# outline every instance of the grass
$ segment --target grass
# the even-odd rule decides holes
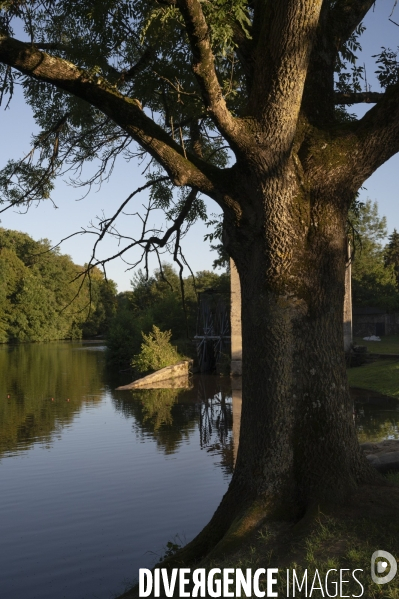
[[[393,397],[399,397],[399,361],[384,359],[357,367],[348,369],[347,374],[350,387],[357,387],[375,391]]]
[[[369,509],[369,505],[364,512],[362,508],[357,512],[352,508],[315,514],[311,520],[285,529],[277,524],[267,523],[260,528],[252,539],[245,543],[235,555],[213,563],[209,566],[221,568],[226,567],[240,568],[245,572],[245,568],[251,568],[253,573],[257,568],[279,567],[278,584],[279,597],[293,596],[292,587],[292,572],[295,568],[298,579],[302,580],[306,568],[308,572],[308,593],[296,591],[295,597],[309,597],[310,588],[316,569],[324,587],[326,572],[334,568],[338,571],[331,574],[329,592],[334,597],[333,581],[339,579],[339,570],[346,569],[344,579],[350,582],[342,587],[344,596],[358,596],[361,590],[358,584],[351,576],[351,570],[362,569],[356,574],[364,589],[362,596],[368,599],[399,599],[399,574],[394,578],[392,582],[381,586],[372,582],[370,574],[370,560],[372,553],[378,549],[384,549],[399,558],[399,517],[380,510]],[[290,573],[291,588],[288,595],[286,587],[286,574],[288,569]],[[321,597],[321,591],[316,591],[310,596]],[[372,492],[368,500],[373,502],[376,497]],[[338,597],[342,597],[338,587]]]
[[[391,335],[382,337],[380,342],[376,341],[366,341],[360,337],[354,337],[354,344],[357,345],[366,346],[370,353],[385,354],[399,354],[399,335]]]
[[[389,584],[379,585],[371,581],[370,560],[373,553],[380,548],[387,551],[397,559],[399,555],[399,488],[391,478],[390,486],[364,486],[342,506],[333,506],[317,509],[298,522],[284,522],[264,520],[251,531],[243,535],[238,550],[207,559],[191,567],[202,567],[208,571],[212,568],[240,568],[244,573],[248,567],[254,572],[260,568],[279,568],[277,585],[278,597],[327,597],[319,589],[310,594],[310,588],[317,572],[325,590],[325,576],[330,569],[328,586],[329,596],[361,596],[366,599],[399,599],[399,573]],[[293,569],[301,582],[306,569],[308,578],[308,590],[292,592]],[[350,582],[343,584],[342,594],[333,584],[339,579],[340,569],[344,570],[342,578]],[[122,599],[137,599],[137,587],[124,595]],[[351,574],[355,569],[357,578],[364,588],[363,593]],[[266,580],[262,575],[260,588],[266,592]],[[289,571],[290,593],[286,590],[287,570]]]

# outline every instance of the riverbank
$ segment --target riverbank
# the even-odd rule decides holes
[[[399,335],[389,335],[381,338],[381,341],[368,341],[361,338],[354,338],[355,345],[365,346],[369,355],[373,361],[358,367],[350,368],[347,370],[349,386],[378,392],[387,396],[399,398]]]
[[[300,582],[306,570],[308,574],[308,593],[296,591],[295,597],[327,597],[325,581],[326,574],[330,570],[328,588],[330,596],[360,596],[370,599],[393,599],[399,597],[399,575],[387,584],[379,585],[372,581],[370,573],[370,562],[372,554],[377,550],[382,549],[392,554],[395,558],[399,556],[399,486],[385,478],[379,486],[362,486],[352,495],[344,506],[323,506],[297,522],[264,520],[259,522],[240,536],[238,549],[218,552],[216,547],[213,557],[193,565],[184,562],[184,550],[175,556],[175,563],[169,564],[177,567],[210,568],[239,568],[244,571],[249,567],[253,572],[260,568],[279,568],[276,590],[280,591],[278,596],[292,596],[292,573],[294,569]],[[139,596],[137,586],[117,599],[135,599]],[[333,583],[339,579],[340,569],[344,573],[341,592]],[[286,578],[288,569],[291,593],[287,595]],[[316,575],[315,588],[310,596],[310,589]],[[260,586],[261,590],[266,590],[264,579]],[[351,574],[356,570],[356,580]],[[322,583],[317,579],[316,570]],[[318,590],[321,585],[324,591]]]
[[[359,337],[354,337],[354,345],[366,346],[369,353],[376,354],[399,354],[399,335],[388,335],[381,337],[381,341],[368,341],[363,339]]]

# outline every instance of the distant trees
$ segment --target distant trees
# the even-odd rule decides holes
[[[47,240],[35,241],[24,233],[0,228],[0,342],[5,343],[11,341],[45,341],[59,339],[74,338],[105,333],[108,322],[115,308],[116,287],[113,281],[107,281],[98,269],[93,271],[90,282],[86,281],[78,294],[81,280],[74,280],[83,269],[73,263],[69,256],[60,254],[58,249],[51,250],[51,243]]]
[[[393,232],[389,237],[389,242],[385,249],[385,266],[393,266],[395,274],[397,290],[399,291],[399,234],[395,228]]]
[[[195,288],[192,277],[187,277],[184,281],[185,311],[183,307],[181,284],[177,274],[169,264],[163,264],[162,271],[158,269],[147,279],[140,269],[134,276],[132,282],[132,291],[121,294],[118,298],[118,310],[110,325],[107,337],[108,357],[109,364],[128,367],[134,355],[139,353],[142,341],[142,332],[147,335],[154,325],[163,331],[172,330],[172,344],[177,346],[179,351],[186,355],[192,352],[191,342],[187,339],[193,337],[195,333],[198,306],[196,294],[212,287],[215,292],[224,293],[229,302],[230,282],[229,273],[218,274],[213,272],[205,271],[197,272],[195,276]]]
[[[368,199],[356,212],[351,214],[351,222],[355,231],[355,250],[352,271],[352,292],[354,305],[379,307],[390,311],[399,310],[399,295],[394,271],[395,259],[399,268],[399,254],[396,243],[399,236],[396,231],[389,237],[390,241],[385,248],[383,242],[387,236],[387,225],[385,217],[380,217],[378,213],[378,204]]]

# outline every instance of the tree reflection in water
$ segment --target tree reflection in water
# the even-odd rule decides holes
[[[103,397],[103,383],[102,376],[103,355],[101,351],[90,351],[80,342],[54,342],[50,343],[25,344],[0,347],[0,456],[29,449],[36,442],[51,444],[54,435],[59,435],[64,427],[70,424],[83,405],[99,403]]]
[[[233,421],[232,416],[231,389],[221,385],[217,390],[212,382],[210,386],[210,379],[215,379],[215,377],[207,377],[203,376],[199,378],[197,386],[197,396],[200,403],[200,417],[199,421],[200,439],[201,448],[205,448],[210,451],[217,450],[228,445],[231,441],[231,434]]]
[[[103,355],[99,347],[77,343],[50,343],[0,347],[0,457],[28,450],[35,442],[50,444],[86,405],[100,405],[106,390],[110,392],[114,406],[128,418],[134,418],[134,431],[142,439],[149,437],[155,440],[160,451],[167,455],[176,453],[183,442],[199,442],[201,449],[218,456],[226,472],[231,473],[238,444],[241,390],[234,387],[232,400],[232,386],[237,387],[238,380],[208,375],[197,375],[192,378],[192,389],[164,389],[125,391],[111,391],[129,380],[123,381],[120,374],[103,371]],[[380,441],[387,438],[399,438],[399,401],[393,400],[386,403],[378,401],[377,405],[357,404],[356,419],[359,441]],[[234,419],[234,443],[233,438],[233,415]],[[357,396],[356,401],[363,400]]]
[[[208,375],[195,375],[192,379],[192,389],[145,389],[113,392],[113,398],[116,408],[124,413],[126,417],[134,417],[134,428],[137,435],[144,439],[149,436],[156,440],[159,450],[163,451],[166,455],[176,453],[181,443],[186,442],[198,431],[201,449],[220,456],[223,469],[228,473],[232,472],[234,458],[232,428],[233,422],[230,378]]]

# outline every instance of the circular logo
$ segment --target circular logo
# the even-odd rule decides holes
[[[397,572],[397,564],[396,560],[393,555],[388,552],[382,550],[378,550],[372,554],[371,561],[371,576],[373,581],[377,584],[385,584],[391,581],[395,576]],[[390,566],[390,571],[384,576],[379,576],[376,574],[383,574],[386,570],[389,564]],[[388,561],[377,561],[378,558],[383,558]]]

